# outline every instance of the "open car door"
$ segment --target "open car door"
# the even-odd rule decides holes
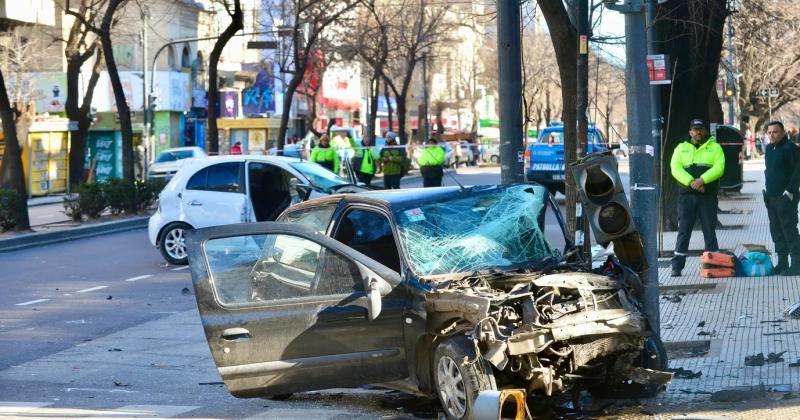
[[[296,225],[281,223],[257,223],[214,227],[192,231],[188,239],[189,261],[200,314],[212,356],[229,391],[237,397],[269,396],[308,390],[353,386],[403,379],[408,376],[403,336],[403,314],[406,301],[406,293],[399,274],[335,240]]]

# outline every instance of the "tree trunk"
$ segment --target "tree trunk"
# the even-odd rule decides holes
[[[305,72],[304,68],[301,72],[297,67],[293,76],[284,94],[283,101],[283,110],[281,118],[278,141],[278,154],[282,156],[282,150],[284,146],[286,133],[288,129],[288,125],[291,107],[294,95],[298,87],[302,81],[302,76]]]
[[[577,30],[572,24],[562,2],[554,2],[546,0],[537,0],[550,32],[559,70],[561,84],[564,136],[565,164],[567,168],[576,161],[577,153],[577,69],[576,61],[578,56],[577,43]],[[565,170],[566,219],[567,227],[570,234],[573,238],[577,227],[576,214],[577,191],[571,171]]]
[[[406,132],[406,118],[407,114],[406,99],[404,94],[402,95],[397,95],[396,99],[397,101],[398,133],[400,144],[408,144],[408,136]]]
[[[711,122],[709,98],[715,88],[723,40],[723,28],[727,13],[725,0],[710,0],[700,5],[682,0],[671,0],[659,6],[656,27],[659,39],[664,40],[662,46],[664,53],[670,57],[673,71],[673,83],[665,88],[662,98],[662,107],[667,124],[661,158],[662,177],[661,202],[662,228],[668,231],[677,229],[677,200],[679,192],[678,185],[669,172],[669,163],[676,146],[688,137],[688,129],[691,119],[698,118]]]
[[[388,82],[384,82],[384,93],[387,104],[388,126],[387,131],[393,131],[393,108],[391,104],[390,97],[390,91],[389,87]]]
[[[15,123],[14,113],[9,100],[5,86],[4,76],[0,70],[0,117],[5,138],[5,149],[2,161],[0,165],[0,188],[14,189],[19,197],[17,210],[17,224],[13,229],[19,231],[30,230],[30,224],[28,215],[27,194],[24,170],[22,160],[22,149],[19,142]]]
[[[375,70],[369,87],[370,101],[370,105],[369,114],[367,120],[367,133],[364,135],[370,139],[370,145],[375,145],[375,136],[377,117],[379,92],[380,70]]]
[[[99,78],[100,64],[103,60],[101,52],[97,55],[89,81],[86,86],[86,90],[82,105],[77,104],[81,93],[79,86],[79,79],[82,65],[85,61],[83,54],[75,54],[67,57],[67,95],[65,105],[65,111],[70,121],[76,121],[78,125],[77,130],[71,132],[69,159],[69,185],[74,186],[83,182],[85,158],[87,150],[87,141],[89,129],[92,123],[90,113],[93,92]]]
[[[221,34],[215,44],[209,57],[208,102],[206,140],[207,149],[210,154],[219,154],[219,136],[217,123],[219,99],[219,91],[218,64],[224,48],[237,31],[243,30],[244,26],[243,21],[243,16],[240,0],[234,0],[234,13],[230,15],[232,21]]]

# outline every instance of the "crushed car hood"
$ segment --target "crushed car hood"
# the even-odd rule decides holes
[[[670,378],[635,367],[632,361],[641,354],[648,334],[647,323],[636,299],[632,297],[621,276],[615,277],[583,272],[562,272],[546,275],[536,273],[501,276],[476,276],[433,285],[433,290],[426,294],[426,307],[429,332],[441,336],[465,334],[473,338],[481,355],[500,371],[505,371],[530,390],[551,393],[564,390],[581,379],[614,375],[640,382],[666,382]]]

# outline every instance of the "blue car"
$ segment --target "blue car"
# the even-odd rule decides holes
[[[545,186],[553,193],[557,191],[564,193],[565,189],[564,127],[561,123],[555,122],[548,127],[540,131],[536,142],[528,146],[525,155],[525,168],[526,180],[537,182]],[[590,124],[588,132],[588,147],[587,154],[606,151],[608,148],[601,134],[594,125]]]

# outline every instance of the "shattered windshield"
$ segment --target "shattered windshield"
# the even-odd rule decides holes
[[[397,214],[399,235],[406,248],[411,269],[420,277],[454,273],[468,273],[495,268],[501,269],[536,263],[546,257],[554,256],[553,249],[546,239],[544,231],[547,192],[543,187],[536,185],[517,185],[428,204],[401,209]]]

